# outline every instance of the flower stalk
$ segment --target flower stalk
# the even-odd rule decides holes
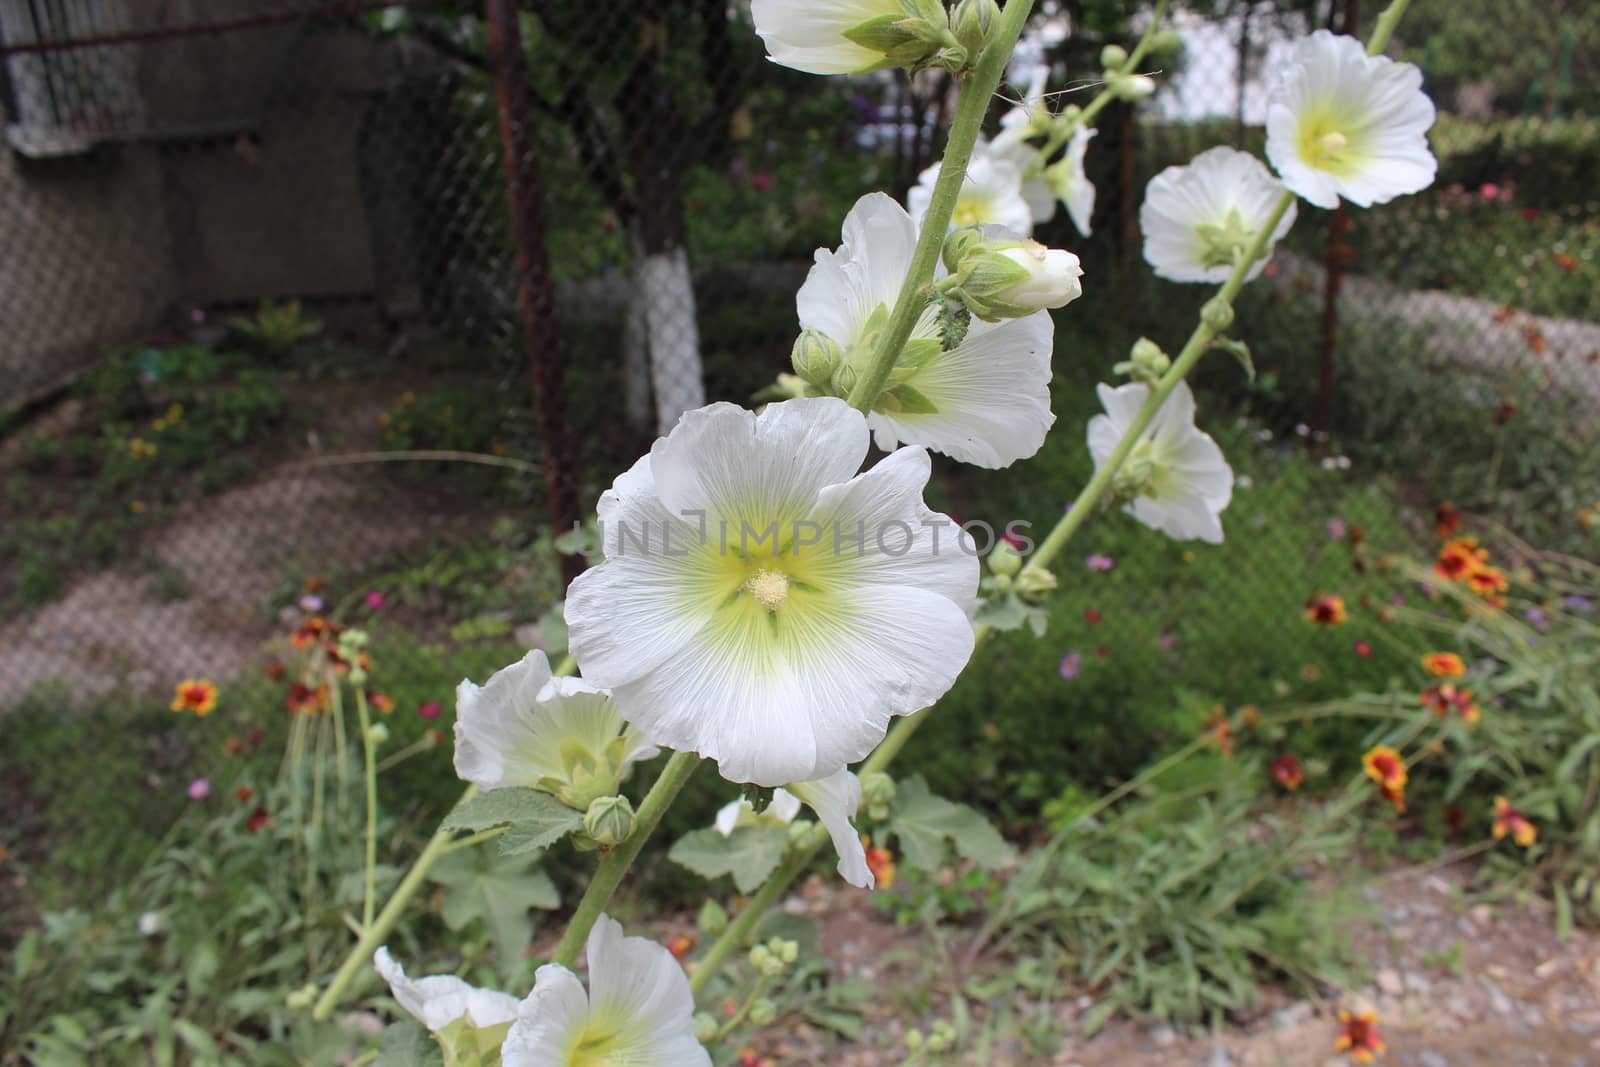
[[[937,182],[914,250],[912,264],[880,340],[848,396],[849,405],[864,413],[871,412],[927,303],[926,291],[933,279],[948,229],[989,104],[1004,75],[1006,65],[1031,13],[1034,0],[1012,0],[1002,10],[994,30],[961,92]]]
[[[587,940],[590,931],[605,909],[625,873],[668,809],[701,761],[699,756],[690,752],[678,751],[673,754],[638,808],[631,833],[627,839],[606,853],[590,882],[552,957],[554,962],[571,969]]]
[[[363,687],[359,684],[354,687],[359,725],[363,740],[366,815],[364,881],[362,930],[371,926],[374,918],[377,826],[377,800],[376,745],[372,733],[369,713]]]

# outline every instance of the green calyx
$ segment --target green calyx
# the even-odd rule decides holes
[[[1148,338],[1141,338],[1132,346],[1129,359],[1118,363],[1113,367],[1114,373],[1126,375],[1132,380],[1150,385],[1154,385],[1164,377],[1171,365],[1171,359],[1160,347]]]
[[[500,1067],[502,1060],[501,1049],[512,1023],[508,1022],[481,1028],[474,1026],[464,1015],[432,1035],[442,1050],[445,1067]]]
[[[1141,496],[1154,496],[1164,473],[1164,468],[1152,457],[1152,446],[1148,440],[1137,445],[1113,479],[1111,492],[1118,500],[1130,501]]]
[[[883,59],[866,70],[902,67],[915,71],[935,64],[948,66],[958,58],[960,67],[966,65],[967,49],[962,48],[951,28],[950,20],[939,0],[900,0],[900,13],[888,13],[871,18],[844,31],[844,38],[860,47],[882,55]]]
[[[1223,220],[1217,224],[1206,224],[1195,227],[1202,244],[1201,261],[1205,267],[1234,267],[1251,247],[1256,233],[1246,225],[1238,208],[1231,208]],[[1264,248],[1261,255],[1267,254]]]
[[[592,751],[576,738],[564,737],[560,743],[559,753],[564,772],[561,777],[547,776],[534,783],[534,788],[549,793],[566,805],[580,811],[587,811],[596,800],[616,795],[625,770],[625,756],[629,741],[627,734],[618,734],[598,752]]]

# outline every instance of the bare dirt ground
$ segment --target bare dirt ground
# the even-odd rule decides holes
[[[1150,1067],[1193,1064],[1202,1067],[1339,1067],[1351,1061],[1335,1051],[1338,1008],[1367,1006],[1376,1011],[1389,1052],[1383,1062],[1419,1067],[1505,1067],[1510,1064],[1585,1067],[1600,1064],[1600,934],[1580,931],[1564,942],[1555,937],[1548,908],[1540,902],[1473,904],[1467,890],[1469,866],[1440,869],[1400,868],[1372,879],[1365,890],[1374,915],[1348,934],[1371,969],[1368,984],[1352,990],[1327,990],[1320,1000],[1293,999],[1278,990],[1265,990],[1259,1010],[1214,1033],[1183,1034],[1169,1027],[1117,1019],[1091,1038],[1083,1037],[1081,1020],[1096,1001],[1093,990],[1064,988],[1053,1008],[1060,1048],[1043,1059],[1003,1033],[980,1054],[944,1061],[993,1067]],[[868,1003],[864,1040],[843,1046],[809,1025],[793,1025],[757,1050],[781,1065],[827,1065],[831,1067],[898,1067],[907,1054],[902,1035],[912,1026],[926,1031],[935,1018],[951,1016],[950,1000],[937,986],[958,985],[968,976],[941,975],[936,953],[916,927],[898,928],[860,893],[814,880],[784,904],[788,910],[810,914],[821,922],[824,944],[840,974],[865,979],[883,992]],[[922,1000],[921,985],[934,1009],[918,1016],[905,1008]],[[968,1003],[980,1018],[985,1006]]]
[[[0,678],[11,692],[22,693],[41,681],[67,679],[79,699],[119,692],[163,692],[180,678],[199,675],[224,679],[258,660],[261,644],[281,628],[264,608],[275,583],[293,568],[310,574],[336,571],[473,524],[480,518],[458,506],[443,507],[409,483],[398,481],[394,464],[307,467],[308,458],[371,447],[370,429],[387,400],[367,383],[336,383],[317,392],[330,414],[318,423],[335,427],[336,437],[295,442],[292,454],[264,457],[263,470],[253,481],[192,503],[189,514],[141,536],[143,555],[159,562],[162,576],[111,569],[77,578],[58,599],[31,613],[0,622]],[[67,400],[36,419],[32,429],[66,435],[84,431],[75,424],[76,401]],[[11,457],[0,447],[0,470]]]

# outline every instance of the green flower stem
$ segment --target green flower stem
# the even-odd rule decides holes
[[[963,88],[947,141],[941,168],[913,255],[911,265],[881,339],[847,399],[851,406],[867,414],[873,408],[928,301],[924,291],[933,280],[944,241],[990,101],[1002,79],[1008,61],[1031,13],[1034,0],[1010,0],[1005,7]]]
[[[638,809],[632,831],[626,840],[605,854],[588,886],[553,955],[553,961],[571,969],[588,936],[590,930],[606,907],[625,873],[672,803],[702,760],[696,753],[679,751],[673,754]]]
[[[1116,93],[1108,88],[1102,90],[1069,122],[1063,122],[1054,130],[1040,152],[1046,160],[1062,147],[1078,128],[1090,125],[1100,112],[1116,98]],[[1153,46],[1156,32],[1164,20],[1169,0],[1159,0],[1152,14],[1152,18],[1133,51],[1124,62],[1115,69],[1117,73],[1132,74]]]
[[[404,878],[373,922],[365,925],[361,936],[313,1009],[313,1017],[319,1021],[327,1019],[343,993],[358,973],[369,966],[373,955],[398,923],[413,896],[418,892],[432,866],[448,849],[452,832],[441,829],[429,840]],[[475,786],[469,786],[464,792],[457,806],[471,799],[478,791]]]
[[[1389,6],[1379,17],[1372,36],[1368,42],[1367,51],[1369,55],[1376,56],[1385,50],[1399,22],[1409,5],[1410,0],[1392,0]]]
[[[370,719],[363,686],[354,686],[359,724],[363,740],[366,815],[366,829],[362,925],[363,931],[372,924],[374,918],[377,826],[377,788],[375,744],[370,732]]]
[[[1104,497],[1120,468],[1139,441],[1166,399],[1183,380],[1222,331],[1203,317],[1168,371],[1153,388],[1124,436],[1035,552],[1024,569],[1038,571],[1046,569]],[[1244,285],[1251,266],[1260,258],[1272,234],[1296,198],[1286,190],[1212,301],[1230,306]]]
[[[319,1021],[327,1019],[343,994],[396,926],[410,902],[424,884],[426,876],[436,862],[451,850],[453,832],[440,827],[430,838],[408,872],[373,921],[364,924],[362,933],[313,1009],[313,1017]],[[553,673],[558,676],[571,675],[576,669],[575,662],[569,654],[554,668]],[[468,785],[454,807],[459,807],[478,794],[477,786]]]
[[[731,921],[697,964],[690,978],[691,991],[698,996],[708,981],[718,973],[728,957],[750,937],[758,921],[808,866],[816,852],[828,838],[821,826],[813,826],[804,840],[798,842],[757,893]]]

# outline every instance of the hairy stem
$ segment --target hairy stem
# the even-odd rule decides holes
[[[1010,0],[1003,9],[992,35],[962,87],[941,167],[913,254],[911,265],[881,338],[847,399],[851,406],[867,414],[872,409],[927,303],[924,291],[933,280],[944,241],[990,101],[1002,79],[1008,61],[1031,12],[1034,0]]]
[[[368,708],[362,685],[354,686],[359,723],[363,742],[366,814],[364,884],[362,923],[363,931],[371,925],[374,919],[377,824],[377,785],[375,744],[371,732]]]
[[[646,841],[700,762],[698,754],[675,751],[638,809],[632,831],[627,839],[606,853],[589,884],[553,955],[554,962],[570,968],[575,962],[594,924],[605,909],[621,880]]]

